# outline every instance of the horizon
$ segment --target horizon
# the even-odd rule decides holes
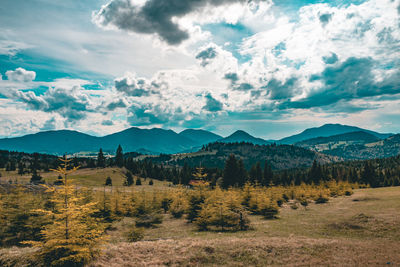
[[[185,1],[181,7],[168,0],[90,0],[78,3],[74,2],[43,0],[22,1],[3,0],[0,15],[0,138],[10,138],[48,130],[73,130],[96,136],[103,136],[134,127],[170,129],[179,132],[185,129],[204,129],[225,137],[239,129],[257,137],[272,140],[296,134],[306,129],[330,123],[334,124],[351,125],[383,133],[400,133],[400,55],[399,0],[344,0],[336,1],[318,0],[296,1],[259,0]]]
[[[360,128],[362,130],[367,130],[371,131],[373,130],[363,128],[353,125],[347,125],[336,123],[327,123],[322,125],[314,127],[304,129],[298,132],[285,136],[281,136],[277,138],[267,138],[253,134],[250,132],[241,129],[237,129],[226,135],[223,135],[213,131],[202,129],[188,128],[178,131],[172,129],[168,129],[156,127],[150,128],[143,128],[132,126],[123,130],[103,135],[95,135],[88,133],[83,132],[72,129],[65,129],[49,130],[41,131],[33,133],[21,135],[22,136],[6,137],[0,137],[0,139],[7,138],[13,138],[22,137],[28,135],[32,135],[44,132],[70,131],[78,132],[84,134],[90,135],[96,137],[103,137],[128,130],[132,128],[136,128],[142,130],[147,130],[158,129],[168,131],[170,130],[178,134],[186,130],[200,130],[205,131],[221,136],[222,138],[226,138],[232,135],[237,132],[242,131],[256,138],[260,138],[266,141],[276,141],[302,133],[306,130],[317,128],[320,128],[327,125],[336,125],[352,127]],[[391,134],[395,135],[400,133],[397,132],[391,132],[393,133],[385,132],[376,132],[382,134]]]

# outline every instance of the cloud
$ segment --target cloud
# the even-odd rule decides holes
[[[40,129],[42,131],[46,131],[55,130],[56,128],[56,121],[54,117],[52,117],[52,118],[46,121]]]
[[[290,78],[284,82],[282,82],[274,78],[270,80],[266,86],[262,87],[263,88],[268,90],[270,99],[274,100],[287,99],[292,97],[297,94],[298,86],[298,79],[295,77],[291,77],[293,78]]]
[[[146,34],[155,34],[170,45],[177,45],[189,38],[189,33],[185,30],[181,28],[179,24],[175,22],[174,18],[181,18],[190,13],[201,10],[208,6],[220,6],[225,4],[240,3],[244,3],[244,0],[187,0],[183,1],[169,0],[148,0],[141,4],[136,4],[130,0],[113,0],[102,7],[98,12],[93,14],[93,22],[99,26],[105,28],[114,28],[131,32]]]
[[[205,96],[206,100],[206,105],[202,108],[210,112],[217,112],[222,110],[223,108],[223,104],[219,101],[214,98],[213,98],[211,94],[208,94]]]
[[[125,76],[115,79],[114,82],[116,90],[124,93],[130,96],[138,97],[147,96],[151,94],[149,93],[157,93],[154,91],[152,92],[152,84],[144,78],[137,78],[135,74],[128,72],[124,75]]]
[[[332,16],[332,14],[328,13],[326,13],[319,16],[319,18],[320,22],[324,25],[326,25],[331,20]]]
[[[111,120],[103,120],[101,124],[101,125],[106,126],[110,126],[114,125],[113,121]]]
[[[333,64],[337,62],[339,61],[337,60],[339,60],[337,55],[335,53],[331,53],[331,55],[329,56],[323,56],[322,58],[324,63],[327,64]]]
[[[19,52],[22,50],[29,48],[31,48],[31,46],[24,43],[11,40],[0,40],[0,55],[15,56]]]
[[[208,64],[209,64],[210,59],[212,59],[216,57],[217,56],[217,52],[215,48],[213,47],[209,47],[204,50],[200,51],[196,56],[196,59],[200,60],[200,65],[204,67]]]
[[[22,68],[18,68],[14,71],[10,70],[6,72],[6,77],[7,75],[8,80],[16,82],[29,82],[33,81],[36,77],[36,73],[33,71],[28,71]]]
[[[235,84],[239,79],[238,74],[236,73],[227,73],[224,75],[224,79],[232,81],[231,82],[231,84]]]
[[[123,108],[127,107],[127,103],[122,99],[119,99],[119,100],[109,103],[106,107],[109,111],[113,111],[118,108]]]
[[[300,100],[286,103],[283,106],[295,108],[308,108],[329,105],[341,101],[348,101],[354,99],[391,94],[400,94],[400,85],[397,80],[400,76],[399,70],[386,76],[382,80],[378,79],[374,73],[380,64],[371,58],[355,58],[351,57],[339,65],[333,67],[329,66],[321,73],[311,77],[311,81],[322,83],[321,87],[310,93],[307,97]]]
[[[38,96],[32,91],[25,92],[19,91],[13,91],[12,98],[27,104],[32,109],[51,113],[55,112],[59,114],[70,122],[78,121],[86,118],[86,113],[92,111],[89,107],[91,102],[88,96],[82,92],[84,89],[78,86],[75,86],[71,88],[50,88],[42,95]]]

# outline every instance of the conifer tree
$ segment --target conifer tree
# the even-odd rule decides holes
[[[22,163],[22,159],[18,164],[18,174],[22,176],[24,173],[25,172],[24,167],[25,167],[23,161]]]
[[[123,151],[121,145],[119,145],[116,151],[115,162],[118,167],[123,167],[124,163],[123,155]]]
[[[237,160],[233,154],[231,154],[227,160],[225,164],[223,175],[223,184],[222,182],[223,188],[227,188],[236,184],[237,184],[238,180],[237,178],[238,170]]]
[[[110,176],[109,175],[106,179],[105,184],[105,186],[112,186],[112,180]]]
[[[98,153],[97,160],[97,167],[104,168],[105,168],[105,158],[101,147]]]
[[[58,189],[54,188],[48,188],[48,192],[52,195],[51,199],[54,204],[54,210],[41,210],[37,211],[47,214],[55,222],[46,226],[42,233],[44,237],[43,241],[33,242],[27,242],[40,248],[36,255],[44,262],[44,266],[83,266],[88,263],[97,252],[96,248],[100,240],[104,230],[101,224],[99,223],[91,216],[94,212],[96,203],[92,202],[86,202],[85,197],[78,192],[75,186],[69,184],[67,177],[69,174],[76,171],[78,167],[69,168],[69,163],[71,160],[64,158],[60,159],[63,164],[54,171],[64,176],[64,184]]]
[[[129,170],[126,174],[126,179],[124,183],[125,186],[132,186],[134,182],[134,180],[131,172]]]
[[[268,161],[265,161],[264,167],[264,171],[263,176],[262,185],[267,186],[268,186],[272,183],[273,179],[273,174],[272,169],[270,165],[269,163],[268,165]]]
[[[36,169],[34,169],[32,175],[30,182],[33,184],[38,184],[43,183],[42,178],[39,174],[38,174]]]
[[[379,185],[379,181],[377,177],[377,175],[374,168],[371,163],[368,162],[370,161],[366,161],[364,165],[364,168],[361,177],[363,183],[368,184],[372,187],[378,187]]]
[[[243,187],[247,180],[247,172],[246,170],[242,159],[239,159],[237,162],[238,170],[237,177],[238,175],[237,184],[240,187]]]

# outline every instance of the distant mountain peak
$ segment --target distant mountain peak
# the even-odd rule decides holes
[[[248,142],[250,143],[262,145],[268,144],[270,143],[265,140],[260,138],[257,138],[242,130],[238,130],[236,131],[227,137],[217,141],[227,143],[244,142]]]
[[[308,128],[300,133],[282,139],[278,142],[285,144],[292,144],[306,140],[314,138],[322,137],[326,137],[354,132],[358,132],[360,131],[369,133],[381,139],[387,138],[393,134],[384,134],[364,129],[354,126],[345,125],[339,124],[330,124],[325,124],[319,127]]]

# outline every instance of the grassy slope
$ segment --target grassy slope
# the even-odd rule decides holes
[[[177,265],[224,266],[307,265],[332,265],[341,266],[356,265],[360,266],[371,265],[385,265],[389,264],[400,265],[400,187],[392,188],[369,189],[357,190],[353,196],[333,199],[328,203],[320,205],[312,204],[306,210],[302,207],[296,210],[286,207],[281,210],[279,220],[266,221],[256,216],[251,216],[253,230],[247,232],[231,233],[197,232],[194,227],[183,220],[170,219],[168,215],[160,227],[146,230],[145,240],[134,243],[125,243],[120,234],[126,225],[133,222],[127,219],[117,225],[118,230],[111,234],[111,243],[105,247],[103,253],[91,266],[150,266]]]
[[[80,169],[76,172],[68,176],[78,184],[84,186],[94,187],[101,186],[105,183],[106,178],[109,176],[112,178],[113,185],[118,186],[122,186],[125,180],[125,169],[115,168],[95,168],[91,169],[87,168],[88,169]],[[16,171],[11,172],[7,172],[3,170],[0,170],[1,178],[0,176],[0,181],[5,182],[18,180],[18,182],[26,183],[30,181],[31,174],[24,175],[22,176],[18,175]],[[42,172],[40,174],[45,182],[51,184],[57,179],[58,174],[54,172]],[[163,186],[167,183],[165,182],[154,180],[154,186]],[[142,180],[143,185],[148,185],[148,178],[146,181]]]

